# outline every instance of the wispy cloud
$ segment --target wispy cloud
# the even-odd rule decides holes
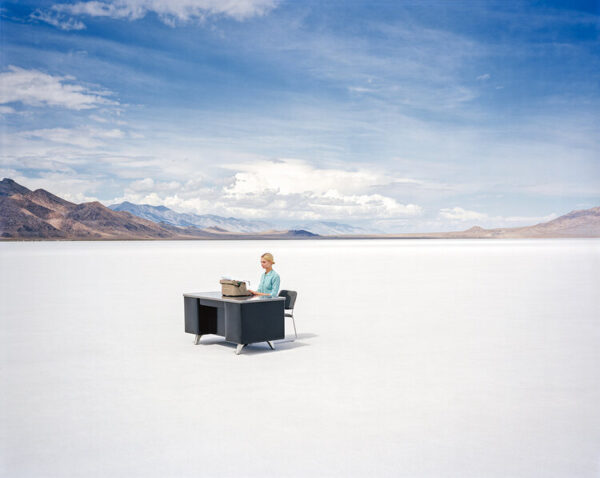
[[[30,14],[31,19],[47,23],[60,29],[65,31],[76,30],[81,30],[86,28],[85,24],[82,22],[73,18],[65,16],[64,14],[54,11],[46,11],[38,9]]]
[[[91,109],[103,105],[117,105],[117,102],[108,98],[112,93],[105,90],[95,90],[89,87],[74,83],[76,79],[70,76],[55,76],[33,69],[26,69],[15,66],[9,66],[7,71],[0,73],[0,104],[19,102],[26,105],[35,106],[47,106],[62,107],[75,110]]]
[[[122,138],[125,136],[122,130],[116,129],[103,129],[84,127],[74,129],[62,128],[55,128],[26,131],[17,134],[21,137],[45,140],[54,143],[58,143],[89,148],[96,148],[106,144],[106,140],[113,140]]]
[[[266,14],[277,6],[278,0],[180,0],[176,1],[166,0],[117,0],[112,2],[94,0],[74,3],[61,3],[53,5],[50,10],[37,10],[32,18],[46,22],[65,30],[82,29],[86,26],[80,21],[64,15],[96,17],[106,17],[132,21],[141,19],[149,13],[154,13],[167,25],[174,26],[178,23],[184,23],[192,21],[202,22],[211,17],[229,17],[239,21]]]

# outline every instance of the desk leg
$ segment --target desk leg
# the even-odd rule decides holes
[[[194,344],[197,345],[201,342],[200,341],[202,334],[197,334],[195,337],[195,339]]]
[[[236,349],[235,354],[238,355],[240,354],[242,350],[247,344],[238,344]]]

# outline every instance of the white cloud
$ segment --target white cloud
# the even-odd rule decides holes
[[[395,199],[379,194],[369,193],[369,189],[384,183],[394,182],[395,178],[388,178],[384,174],[364,169],[353,171],[329,168],[317,168],[304,161],[295,159],[274,160],[224,166],[237,171],[234,175],[232,184],[223,189],[223,198],[233,210],[245,215],[255,217],[283,217],[302,219],[348,219],[382,217],[413,216],[421,214],[422,210],[419,205],[398,203]]]
[[[13,108],[6,106],[0,106],[0,114],[10,114],[15,113],[15,110]]]
[[[145,178],[143,179],[134,181],[128,186],[132,191],[139,192],[143,192],[147,193],[156,194],[155,191],[176,191],[182,187],[181,183],[177,181],[156,181],[151,178]]]
[[[97,17],[108,17],[116,19],[136,20],[144,17],[149,13],[154,13],[167,25],[174,26],[177,22],[202,21],[211,16],[223,16],[230,17],[238,21],[242,21],[252,17],[265,15],[277,6],[278,0],[117,0],[112,2],[95,0],[73,3],[75,4],[56,4],[52,6],[52,11],[59,14],[82,15]]]
[[[362,87],[358,86],[349,86],[348,89],[349,91],[357,93],[368,93],[376,91],[375,89],[371,88]]]
[[[487,73],[480,75],[476,77],[476,80],[481,81],[485,81],[490,79],[491,77],[492,76],[488,73]]]
[[[481,213],[475,211],[471,211],[458,207],[452,208],[444,208],[440,210],[440,216],[445,219],[456,221],[462,221],[483,220],[487,218],[487,214]]]
[[[89,118],[95,121],[102,123],[108,123],[109,121],[109,120],[100,116],[96,115],[90,115]]]
[[[84,23],[73,18],[69,18],[57,12],[43,11],[39,9],[30,14],[30,18],[47,23],[61,29],[66,31],[75,30],[81,30],[86,28]]]
[[[251,193],[261,193],[267,191],[274,191],[280,194],[289,194],[309,192],[319,194],[323,194],[330,190],[336,190],[346,193],[354,193],[364,191],[364,189],[382,182],[390,182],[384,176],[365,169],[351,171],[329,168],[316,168],[304,161],[295,159],[284,159],[273,161],[258,161],[250,163],[229,164],[222,167],[235,170],[234,183],[226,191],[229,196],[239,196]]]
[[[18,102],[33,106],[56,106],[76,110],[90,109],[103,105],[114,105],[119,103],[105,98],[113,93],[105,90],[96,91],[78,84],[73,84],[74,78],[69,76],[53,76],[34,69],[29,70],[10,65],[7,71],[0,73],[0,104]]]
[[[314,211],[318,215],[317,219],[336,218],[371,218],[375,217],[380,218],[385,218],[403,216],[416,216],[421,214],[422,210],[420,206],[412,204],[400,204],[395,199],[378,194],[370,194],[344,195],[335,190],[331,190],[320,196],[316,195],[310,198]]]

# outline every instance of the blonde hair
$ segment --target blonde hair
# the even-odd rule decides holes
[[[262,254],[261,258],[263,258],[267,260],[273,264],[275,264],[274,258],[272,254],[267,252],[267,253]]]

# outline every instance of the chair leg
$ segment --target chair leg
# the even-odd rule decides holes
[[[272,350],[275,350],[274,344],[270,341],[267,341],[267,343]]]
[[[200,339],[202,335],[201,334],[197,334],[195,337],[195,339],[194,344],[197,345],[200,343]]]
[[[298,337],[296,329],[295,320],[293,316],[292,314],[292,316],[293,324],[295,333],[295,337],[298,338]]]

